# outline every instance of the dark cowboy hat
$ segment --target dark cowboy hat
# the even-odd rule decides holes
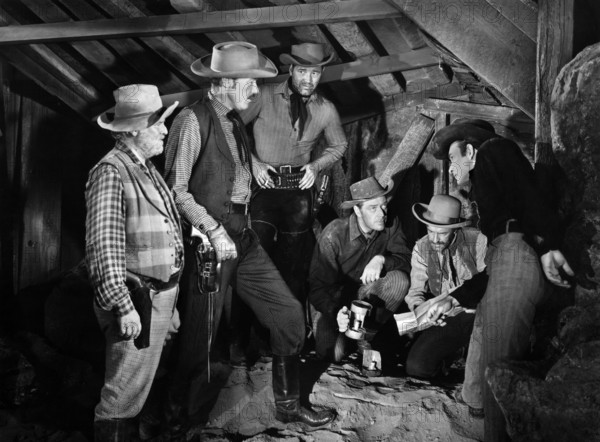
[[[328,56],[325,55],[324,47],[322,44],[310,43],[304,43],[291,46],[291,54],[281,54],[279,58],[280,62],[286,65],[318,66],[322,66],[328,63],[332,60],[334,55],[333,53]]]
[[[390,180],[384,189],[375,177],[369,177],[367,178],[355,183],[350,186],[350,191],[352,199],[345,201],[340,204],[340,209],[348,209],[362,202],[386,195],[392,191],[394,186],[393,180]]]
[[[434,157],[438,159],[447,159],[450,146],[455,141],[463,140],[467,142],[480,144],[495,136],[495,131],[492,125],[487,121],[479,119],[468,119],[464,118],[455,120],[451,125],[447,126],[436,132],[432,140],[433,150]]]
[[[434,195],[431,199],[429,205],[421,203],[417,203],[412,206],[412,210],[415,217],[424,224],[436,227],[457,228],[470,224],[470,221],[460,217],[461,204],[458,199],[448,195]]]
[[[163,106],[157,87],[154,85],[138,84],[133,84],[118,88],[113,93],[116,104],[114,108],[114,112],[106,112],[97,117],[97,123],[103,128],[115,132],[126,132],[145,129],[166,118],[172,113],[179,103],[177,101],[167,108]]]
[[[233,41],[215,44],[211,55],[207,55],[197,60],[191,64],[191,70],[198,76],[211,78],[267,78],[276,76],[278,71],[273,62],[262,54],[255,45],[247,42],[237,41]]]

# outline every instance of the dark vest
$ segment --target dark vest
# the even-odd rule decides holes
[[[202,147],[200,155],[193,168],[189,182],[189,189],[197,203],[205,207],[209,214],[219,222],[223,222],[227,219],[235,175],[235,163],[217,115],[207,99],[204,99],[190,106],[198,121]],[[203,225],[198,226],[203,229]]]

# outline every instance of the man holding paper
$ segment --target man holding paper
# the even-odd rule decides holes
[[[468,345],[474,321],[474,310],[484,293],[487,285],[487,275],[483,272],[485,268],[484,259],[487,247],[487,238],[477,229],[465,227],[471,222],[460,217],[461,204],[459,200],[447,195],[434,195],[428,205],[420,203],[413,205],[413,214],[421,222],[427,225],[427,235],[418,240],[413,249],[411,263],[411,285],[405,300],[410,310],[416,314],[419,329],[427,328],[427,324],[439,326],[428,328],[418,336],[409,353],[406,365],[407,374],[429,379],[438,373],[444,361],[453,356],[458,349]],[[468,358],[476,358],[479,356],[471,353]]]
[[[460,217],[461,204],[459,200],[447,195],[437,195],[432,197],[429,205],[418,203],[413,206],[413,214],[421,222],[427,225],[428,234],[417,241],[412,252],[410,280],[411,284],[405,300],[412,312],[395,315],[400,334],[423,330],[414,343],[407,358],[406,371],[408,375],[430,379],[438,374],[444,361],[452,357],[458,349],[469,344],[474,318],[474,310],[485,292],[487,281],[484,259],[487,247],[487,238],[478,230],[466,226],[471,222]],[[340,331],[345,331],[348,326],[347,308],[338,312],[337,320]],[[471,352],[466,366],[477,368],[478,352]],[[481,406],[479,402],[470,404],[471,413],[476,415]],[[475,391],[467,397],[481,397]],[[471,388],[464,384],[463,389]]]

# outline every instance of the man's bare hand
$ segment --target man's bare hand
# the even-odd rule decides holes
[[[338,313],[336,318],[338,326],[339,332],[344,332],[348,329],[350,318],[350,312],[349,310],[345,305]]]
[[[125,339],[136,339],[140,334],[142,329],[141,322],[139,315],[135,309],[123,316],[117,317],[117,321],[120,335]]]
[[[371,260],[365,267],[361,276],[360,279],[363,284],[367,284],[379,279],[384,266],[385,258],[381,255],[375,255]]]
[[[312,187],[316,179],[317,173],[317,167],[309,163],[301,168],[305,173],[299,183],[299,189],[307,189]]]
[[[555,285],[567,288],[571,286],[569,282],[561,277],[559,270],[562,269],[568,276],[574,276],[574,273],[566,259],[560,250],[551,250],[541,256],[541,260],[542,268],[549,281]]]
[[[272,166],[262,162],[255,158],[253,158],[252,167],[252,172],[255,179],[258,184],[261,188],[274,188],[274,183],[270,174],[269,175],[269,171],[276,173],[276,169]]]
[[[445,320],[447,314],[451,311],[454,306],[451,298],[447,298],[436,302],[430,307],[426,314],[427,321],[439,326],[445,326],[446,324]]]
[[[237,258],[237,252],[235,244],[226,231],[224,227],[222,225],[211,231],[207,232],[207,235],[211,244],[215,250],[217,255],[217,261],[221,262],[229,259],[233,259]]]

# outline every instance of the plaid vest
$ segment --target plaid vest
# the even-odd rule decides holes
[[[124,201],[126,213],[126,268],[134,273],[164,281],[168,281],[175,265],[177,252],[174,243],[173,234],[181,235],[180,219],[169,189],[160,175],[157,171],[153,174],[156,184],[165,188],[169,201],[164,200],[153,182],[140,165],[136,164],[126,153],[113,148],[99,163],[109,163],[118,169],[124,188]],[[179,231],[168,233],[172,226],[171,219]]]

